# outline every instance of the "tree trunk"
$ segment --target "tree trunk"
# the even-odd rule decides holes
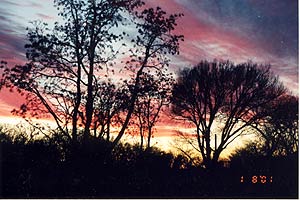
[[[210,137],[210,131],[208,130],[206,130],[205,137],[206,149],[206,153],[208,160],[212,161],[210,160],[212,160],[211,153]]]
[[[119,133],[113,142],[111,148],[111,150],[115,147],[120,140],[124,134],[127,127],[129,123],[129,121],[134,110],[136,100],[138,96],[138,91],[140,84],[140,77],[147,62],[148,56],[146,56],[145,60],[144,61],[142,66],[137,73],[136,79],[132,96],[131,97],[129,104],[127,115],[124,122],[122,127]]]
[[[115,147],[120,140],[124,134],[127,127],[132,114],[134,110],[134,106],[137,96],[137,95],[135,92],[132,97],[129,106],[130,104],[126,118],[122,127],[119,133],[115,139],[112,144],[111,150]]]
[[[78,67],[78,73],[76,89],[76,97],[74,109],[72,117],[72,137],[73,143],[76,143],[77,141],[77,134],[78,116],[78,112],[81,101],[81,91],[80,87],[81,71],[80,64]]]
[[[108,117],[107,128],[107,139],[106,137],[107,143],[110,139],[110,129],[111,117],[109,113]]]
[[[141,141],[140,145],[140,149],[143,150],[143,138],[144,140],[143,135],[143,128],[144,127],[140,126],[140,137]]]
[[[214,165],[216,165],[218,161],[221,151],[218,149],[216,149],[214,153],[213,158],[212,160]]]
[[[140,69],[138,71],[135,79],[135,83],[133,93],[129,103],[129,106],[126,118],[122,127],[118,135],[114,141],[113,142],[111,148],[111,150],[115,147],[120,140],[124,134],[127,127],[132,114],[134,111],[135,103],[137,99],[139,90],[140,82],[140,77],[142,74],[143,70],[145,67],[148,61],[148,59],[150,56],[150,50],[153,40],[146,48],[145,57],[142,64]]]
[[[76,37],[76,45],[75,43],[76,48],[77,66],[77,71],[76,90],[76,95],[75,104],[72,117],[72,139],[74,144],[77,143],[77,134],[78,116],[79,109],[81,102],[81,89],[80,85],[81,81],[81,66],[82,62],[80,52],[80,47],[81,49],[79,42],[78,28],[77,17],[76,19],[74,18],[76,26],[75,25],[76,33],[75,31]]]
[[[147,143],[147,148],[150,148],[150,143],[152,131],[152,127],[150,125],[148,128],[148,136],[147,140],[148,138]]]
[[[90,129],[92,121],[93,111],[94,110],[93,105],[94,101],[93,94],[93,82],[94,68],[95,50],[96,46],[95,35],[96,18],[97,14],[95,8],[95,3],[93,0],[93,17],[91,30],[90,41],[88,52],[89,66],[88,78],[87,89],[87,93],[86,112],[86,121],[84,133],[84,140],[86,140],[90,134]]]
[[[90,52],[89,59],[90,60],[89,65],[88,81],[87,88],[87,93],[86,112],[86,121],[84,133],[84,139],[87,139],[90,134],[90,129],[92,121],[93,113],[94,108],[93,107],[94,100],[93,93],[93,84],[94,66],[94,60],[95,54],[94,56],[95,46],[94,42],[91,42]]]
[[[84,135],[85,140],[90,134],[90,129],[92,121],[93,109],[93,66],[90,66],[90,71],[88,76],[88,80],[87,93],[88,91],[86,106],[86,121]]]

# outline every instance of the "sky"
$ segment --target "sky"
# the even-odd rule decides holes
[[[224,60],[230,60],[236,63],[251,61],[264,64],[271,64],[271,69],[280,79],[289,90],[295,95],[299,95],[298,72],[298,0],[252,0],[145,0],[146,4],[150,6],[159,6],[169,13],[182,13],[185,15],[179,21],[176,29],[177,33],[184,35],[185,40],[180,47],[180,56],[172,57],[170,67],[176,72],[180,68],[193,66],[202,60],[211,60],[215,59]],[[53,6],[53,0],[0,0],[0,60],[4,60],[8,61],[10,65],[26,63],[24,45],[26,42],[26,27],[30,26],[30,21],[37,20],[42,20],[51,24],[58,20],[56,10]],[[3,121],[14,118],[10,113],[13,108],[17,107],[22,103],[23,99],[16,94],[5,89],[0,92],[0,121]],[[161,121],[160,126],[165,129],[168,125]]]

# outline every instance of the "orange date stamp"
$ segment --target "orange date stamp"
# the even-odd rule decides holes
[[[243,176],[240,177],[240,182],[243,183],[261,184],[272,183],[273,181],[273,176],[261,175],[254,175],[249,177]]]

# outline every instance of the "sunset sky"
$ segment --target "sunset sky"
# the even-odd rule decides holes
[[[150,6],[160,6],[169,13],[183,13],[184,17],[178,21],[177,33],[184,34],[185,40],[180,47],[180,55],[172,58],[171,67],[174,72],[183,67],[190,67],[204,59],[208,60],[219,59],[226,60],[228,59],[237,63],[244,62],[250,60],[260,63],[267,63],[272,65],[271,70],[278,75],[285,85],[293,94],[298,95],[298,5],[297,0],[180,0],[145,0],[146,4]],[[56,10],[52,5],[52,0],[0,0],[0,60],[6,60],[11,65],[24,63],[26,61],[24,45],[26,42],[26,27],[31,25],[28,22],[39,19],[44,20],[50,24],[58,20]],[[11,119],[10,111],[21,103],[22,99],[16,94],[9,93],[6,89],[0,92],[0,120]],[[165,129],[169,124],[160,123],[161,129]]]

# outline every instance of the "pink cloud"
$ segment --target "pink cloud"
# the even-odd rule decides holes
[[[154,0],[147,1],[147,5],[154,7],[158,5],[169,13],[184,13],[184,17],[178,20],[178,25],[175,31],[178,34],[183,34],[185,37],[185,42],[181,43],[180,49],[181,53],[179,57],[173,58],[177,61],[171,63],[179,67],[185,67],[196,64],[203,59],[211,60],[214,59],[229,59],[235,62],[245,62],[250,59],[255,62],[264,63],[270,63],[275,74],[279,75],[281,80],[294,94],[298,95],[298,61],[295,59],[280,58],[266,51],[265,49],[271,48],[271,44],[266,43],[262,44],[261,41],[256,41],[249,37],[242,36],[238,32],[234,32],[217,26],[216,24],[200,18],[179,4],[174,0]],[[11,34],[1,34],[0,49],[1,58],[6,60],[13,65],[24,63],[24,55],[21,55],[21,49],[24,42],[23,37]],[[0,92],[0,106],[2,108],[0,115],[5,114],[10,115],[7,104],[17,108],[23,101],[22,97],[4,90]],[[162,116],[163,122],[157,128],[162,135],[169,135],[166,130],[167,125],[174,126],[174,122],[166,117]],[[52,20],[53,17],[41,13],[37,13],[38,16],[46,20]],[[32,4],[32,7],[39,7],[39,5]],[[14,2],[5,0],[5,1],[12,3]],[[115,74],[120,77],[123,75]],[[263,44],[266,48],[262,48]],[[257,3],[259,1],[253,1]]]
[[[35,14],[40,18],[44,20],[51,20],[55,19],[55,17],[48,15],[47,15],[40,13]]]
[[[0,92],[0,116],[12,116],[12,115],[11,111],[14,109],[19,108],[21,104],[25,102],[25,98],[19,94],[15,92],[10,92],[9,89],[5,88],[2,88]]]
[[[178,26],[175,32],[178,34],[183,34],[185,37],[185,42],[181,43],[180,50],[181,48],[180,56],[173,64],[180,68],[193,65],[204,59],[209,60],[217,59],[226,60],[228,59],[237,63],[246,62],[249,60],[263,64],[271,64],[271,69],[275,74],[279,75],[281,79],[288,88],[298,95],[298,63],[297,59],[291,59],[287,57],[281,57],[268,50],[273,48],[273,44],[261,41],[243,34],[241,34],[237,31],[233,29],[225,29],[207,18],[210,16],[203,17],[203,13],[201,14],[202,18],[200,18],[198,13],[194,13],[190,10],[176,3],[175,0],[169,0],[167,1],[151,1],[151,6],[155,6],[158,5],[164,9],[169,13],[175,13],[182,12],[185,16],[181,19],[178,20]],[[185,66],[178,66],[178,64],[189,64]]]

